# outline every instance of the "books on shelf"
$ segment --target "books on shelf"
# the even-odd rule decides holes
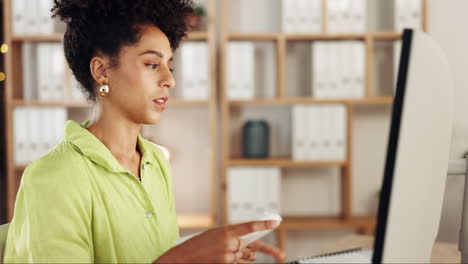
[[[37,49],[35,44],[28,42],[22,43],[22,64],[23,70],[22,68],[23,78],[23,99],[28,101],[37,99],[38,95],[37,82],[38,84],[37,75]]]
[[[405,28],[420,29],[422,28],[422,0],[395,0],[395,14],[394,12],[395,18],[394,17],[395,24],[395,28],[397,31],[401,31]]]
[[[298,161],[345,161],[347,152],[347,111],[345,106],[340,104],[332,104],[330,105],[294,105],[292,108],[292,150],[292,159]]]
[[[182,80],[182,91],[181,98],[189,100],[207,100],[209,97],[210,86],[209,85],[209,61],[208,44],[204,42],[200,42],[188,41],[181,44]]]
[[[64,89],[65,83],[64,75],[66,66],[62,46],[60,43],[37,43],[37,44],[25,42],[22,47],[23,57],[22,56],[23,68],[23,96],[24,100],[58,101],[64,100]]]
[[[322,32],[322,0],[282,0],[282,26],[283,32],[290,33],[318,33]]]
[[[366,0],[327,0],[328,26],[328,33],[362,33],[366,31],[367,17],[367,5]]]
[[[14,154],[15,152],[14,159],[16,164],[21,165],[28,164],[44,155],[61,142],[64,136],[63,126],[66,120],[66,112],[65,108],[59,107],[16,107],[13,112]]]
[[[33,1],[27,0],[12,0],[13,28],[13,34],[18,35],[23,35],[40,34],[45,35],[54,33],[55,29],[54,30],[55,23],[51,16],[50,10],[53,6],[53,0],[37,0]]]
[[[316,98],[363,98],[365,94],[365,44],[361,41],[315,41],[312,45],[312,87],[312,96]]]
[[[268,213],[279,213],[280,209],[280,191],[281,173],[279,168],[275,167],[233,167],[228,170],[227,178],[228,180],[228,221],[231,223],[237,223],[251,220]]]
[[[227,60],[227,99],[253,99],[255,95],[255,77],[254,73],[255,65],[255,47],[253,42],[245,41],[233,41],[228,43]]]

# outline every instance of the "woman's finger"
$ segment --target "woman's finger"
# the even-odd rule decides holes
[[[237,263],[251,263],[255,262],[256,258],[256,252],[252,250],[248,252],[246,251],[245,250],[242,259],[238,260],[237,259]]]
[[[242,257],[243,260],[248,260],[255,251],[253,249],[249,248],[244,248],[242,251],[243,254]]]
[[[279,260],[283,259],[285,254],[284,253],[283,251],[277,248],[271,246],[260,241],[256,241],[249,244],[247,248],[251,248],[257,251],[273,256],[275,259]]]

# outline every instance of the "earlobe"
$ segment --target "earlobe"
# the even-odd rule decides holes
[[[97,83],[102,84],[106,82],[108,82],[108,75],[106,72],[106,62],[104,58],[98,57],[96,56],[91,59],[90,64],[90,71],[93,77],[93,78]]]

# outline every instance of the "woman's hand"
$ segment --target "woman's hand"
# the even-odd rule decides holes
[[[272,256],[279,262],[283,261],[284,256],[284,252],[281,250],[264,243],[260,241],[254,241],[242,250],[243,256],[241,260],[236,263],[253,263],[256,259],[256,252],[261,252]]]
[[[279,221],[268,220],[266,221],[254,221],[212,229],[192,238],[181,244],[171,249],[158,258],[154,263],[243,263],[252,262],[251,259],[255,257],[255,251],[270,252],[276,249],[259,242],[254,242],[247,246],[240,238],[245,235],[250,233],[267,229],[273,229],[279,226]]]

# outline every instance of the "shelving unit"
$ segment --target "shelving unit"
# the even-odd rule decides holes
[[[15,164],[14,158],[14,151],[13,110],[17,107],[29,106],[42,107],[58,106],[68,109],[92,109],[92,104],[82,101],[71,100],[71,88],[70,79],[71,73],[67,65],[65,65],[65,97],[63,101],[55,101],[23,100],[22,94],[22,78],[21,45],[25,42],[52,42],[63,43],[63,33],[55,33],[47,35],[13,35],[12,30],[12,0],[3,0],[3,22],[5,43],[10,47],[10,51],[5,55],[5,66],[7,77],[5,82],[6,124],[6,141],[7,193],[7,221],[12,221],[14,204],[22,173],[28,164]],[[190,32],[186,41],[202,41],[208,43],[209,54],[210,94],[208,100],[187,100],[172,98],[168,102],[168,107],[206,107],[209,118],[209,124],[210,130],[207,134],[211,142],[211,154],[209,160],[212,183],[210,201],[206,201],[211,203],[210,210],[207,214],[196,214],[177,212],[180,229],[203,229],[210,228],[216,225],[217,214],[216,187],[217,180],[215,168],[216,146],[216,107],[217,103],[215,70],[216,66],[215,39],[216,35],[214,22],[215,6],[216,0],[205,0],[207,12],[206,22],[206,31],[196,32]]]
[[[327,0],[322,0],[322,34],[294,34],[277,32],[261,33],[247,33],[229,32],[230,15],[229,0],[222,0],[221,54],[221,86],[222,160],[222,182],[223,224],[228,224],[228,195],[227,176],[229,168],[239,166],[273,166],[283,168],[339,167],[341,174],[341,213],[339,217],[303,217],[283,216],[284,220],[277,232],[278,245],[284,250],[287,231],[295,229],[328,229],[351,228],[361,233],[371,234],[376,223],[375,216],[355,216],[352,209],[352,174],[353,158],[352,154],[353,146],[352,139],[354,112],[356,106],[391,106],[393,102],[393,96],[381,96],[373,92],[373,64],[375,59],[374,46],[376,41],[393,41],[401,39],[401,33],[384,31],[384,32],[369,31],[362,34],[327,34]],[[246,106],[256,107],[297,104],[342,104],[346,106],[347,112],[347,156],[344,162],[323,161],[297,162],[288,157],[275,157],[264,159],[245,159],[234,155],[230,144],[231,136],[232,113]],[[316,41],[319,40],[356,40],[363,41],[366,47],[365,72],[365,97],[361,99],[319,99],[311,97],[290,97],[286,95],[286,74],[285,67],[287,48],[287,44],[297,41]],[[227,73],[228,47],[229,41],[268,41],[274,43],[276,55],[276,79],[275,96],[271,98],[258,98],[250,100],[229,100],[227,96],[228,80]],[[423,0],[422,13],[422,29],[426,31],[427,0]]]

